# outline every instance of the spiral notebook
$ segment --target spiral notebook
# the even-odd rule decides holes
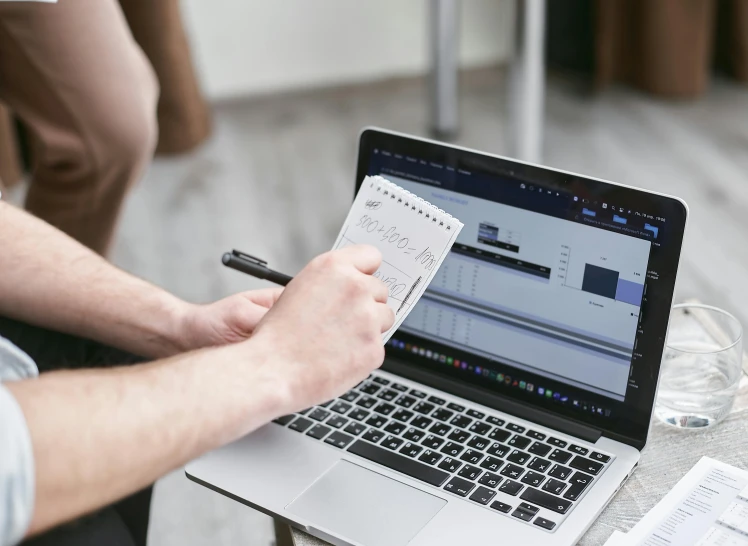
[[[389,289],[388,305],[395,311],[395,324],[382,336],[385,343],[405,319],[427,288],[455,241],[463,226],[459,220],[412,193],[379,176],[365,177],[333,248],[337,249],[356,244],[367,244],[375,246],[381,251],[383,258],[381,266],[374,276],[382,280]]]

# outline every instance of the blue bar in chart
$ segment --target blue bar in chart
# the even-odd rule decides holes
[[[619,279],[619,272],[590,264],[585,264],[585,268],[582,286],[583,291],[612,299],[616,298],[617,287]]]
[[[634,305],[638,307],[641,303],[644,285],[622,279],[618,279],[617,287],[615,297],[616,300]]]

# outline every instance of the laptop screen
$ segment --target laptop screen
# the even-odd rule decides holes
[[[672,220],[643,199],[647,194],[554,171],[424,143],[412,148],[404,138],[379,138],[366,153],[366,174],[381,175],[460,219],[465,227],[426,292],[388,344],[388,354],[463,381],[609,429],[631,428],[630,418],[648,420],[654,395],[651,359],[642,358],[644,351],[656,356],[658,368],[666,324],[660,319],[645,325],[643,319],[653,302],[651,291],[662,289],[666,300],[671,296],[675,270],[663,245],[676,245],[679,253],[681,232],[684,213],[675,206]]]

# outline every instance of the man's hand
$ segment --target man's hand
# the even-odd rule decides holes
[[[249,344],[255,347],[261,347],[272,367],[267,371],[287,396],[287,412],[296,411],[331,399],[357,384],[382,363],[384,356],[382,334],[394,324],[394,312],[387,306],[388,288],[372,275],[381,264],[382,254],[372,246],[352,246],[324,254],[311,261],[286,288],[282,295],[258,326]]]
[[[190,305],[179,322],[177,346],[187,350],[235,343],[245,340],[251,336],[257,325],[278,299],[283,291],[283,288],[270,288],[240,293],[206,305]]]

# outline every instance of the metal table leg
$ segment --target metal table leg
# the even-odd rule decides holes
[[[454,136],[458,129],[458,108],[457,103],[458,81],[458,32],[459,0],[430,0],[430,15],[431,65],[430,84],[431,106],[431,128],[436,137],[442,139],[448,139]]]

